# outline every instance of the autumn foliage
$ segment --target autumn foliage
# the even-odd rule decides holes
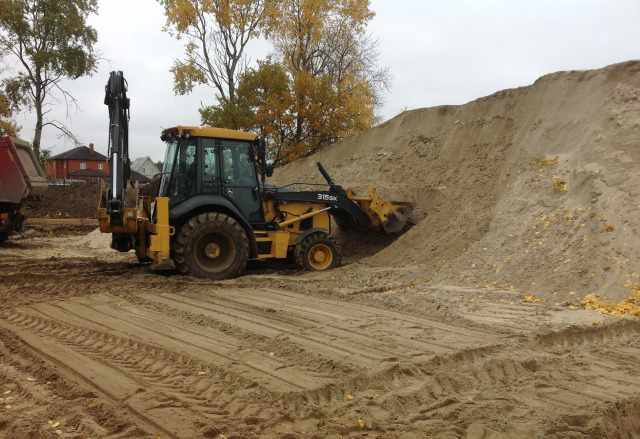
[[[203,124],[251,130],[268,138],[272,158],[289,161],[372,126],[375,119],[375,109],[388,82],[388,72],[378,67],[376,45],[366,34],[367,25],[374,15],[370,8],[369,0],[162,0],[166,10],[168,29],[180,37],[186,37],[185,58],[177,61],[173,68],[175,92],[189,94],[197,85],[209,85],[215,89],[216,103],[200,109]],[[244,53],[248,42],[259,37],[267,39],[273,46],[274,54],[249,68]]]

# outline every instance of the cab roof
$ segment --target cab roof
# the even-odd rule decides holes
[[[253,133],[223,128],[200,126],[202,127],[186,126],[177,126],[163,130],[162,134],[162,138],[180,136],[188,134],[193,137],[198,137],[217,138],[233,140],[250,141],[255,141],[258,136]]]

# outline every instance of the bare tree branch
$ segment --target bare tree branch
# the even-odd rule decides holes
[[[57,138],[67,138],[73,141],[75,146],[80,146],[81,143],[72,131],[67,126],[60,122],[56,120],[51,120],[43,124],[43,127],[50,126],[58,130],[60,133]]]

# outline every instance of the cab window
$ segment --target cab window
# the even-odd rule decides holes
[[[172,202],[180,202],[196,194],[197,188],[197,148],[196,139],[186,141],[180,143],[175,169],[175,173],[172,182],[171,194]]]
[[[218,193],[218,184],[219,173],[217,155],[216,141],[213,139],[203,139],[202,142],[203,166],[202,177],[202,193]]]
[[[254,161],[252,160],[250,144],[246,142],[225,140],[221,144],[223,172],[223,182],[226,186],[253,187],[257,186],[257,181]]]

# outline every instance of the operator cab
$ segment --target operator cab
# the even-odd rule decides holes
[[[262,205],[261,189],[265,174],[265,152],[264,143],[255,134],[251,133],[220,128],[177,126],[163,131],[161,138],[166,144],[166,150],[159,193],[163,197],[169,197],[171,209],[197,197],[199,202],[205,202],[208,197],[213,204],[220,196],[231,202],[250,224],[264,223],[264,215]]]

